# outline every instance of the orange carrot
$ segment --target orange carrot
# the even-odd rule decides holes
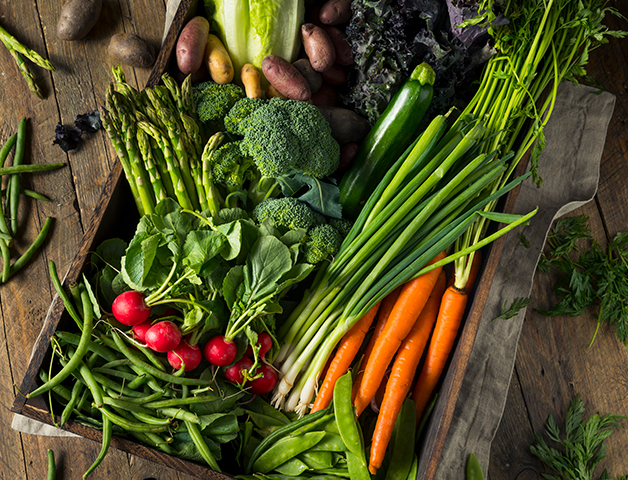
[[[344,335],[340,342],[335,355],[328,368],[326,374],[310,412],[311,413],[327,408],[332,399],[334,386],[338,378],[345,374],[348,370],[362,344],[367,333],[377,313],[381,302],[378,302]]]
[[[377,317],[378,318],[371,337],[368,344],[363,353],[359,368],[355,377],[352,390],[352,402],[354,401],[364,372],[364,365],[366,365],[370,356],[374,345],[377,338],[381,333],[392,310],[402,288],[400,285],[391,292],[382,300]]]
[[[376,340],[373,350],[368,362],[365,366],[364,373],[354,403],[357,415],[360,415],[373,398],[382,381],[384,374],[400,345],[414,325],[425,305],[442,269],[439,267],[404,284],[399,296],[382,332]],[[445,257],[445,252],[441,252],[431,263],[435,263]]]
[[[443,295],[438,315],[424,364],[420,375],[413,390],[412,396],[417,408],[417,420],[418,422],[441,376],[460,327],[467,301],[467,295],[464,289],[460,290],[454,286],[449,286]]]
[[[369,465],[369,470],[374,476],[381,465],[390,441],[395,423],[405,399],[410,389],[420,360],[437,317],[442,296],[446,286],[445,272],[441,271],[436,284],[414,326],[402,343],[396,355],[380,408],[372,438]]]

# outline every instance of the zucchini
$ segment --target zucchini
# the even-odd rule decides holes
[[[350,219],[355,219],[371,194],[389,169],[411,142],[416,131],[431,102],[435,77],[433,69],[425,62],[415,67],[412,73],[392,99],[362,142],[349,170],[344,174],[339,185],[340,193],[340,202],[343,207],[343,217]]]

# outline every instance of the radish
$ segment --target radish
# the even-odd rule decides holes
[[[225,376],[227,380],[235,384],[242,384],[244,379],[242,372],[243,370],[247,370],[252,367],[253,363],[251,359],[247,357],[243,357],[231,366],[225,369]]]
[[[135,325],[131,328],[134,334],[134,339],[142,343],[145,343],[145,338],[146,332],[150,329],[152,325],[152,321],[150,319]]]
[[[235,342],[227,339],[222,335],[217,335],[208,341],[204,348],[204,356],[212,365],[219,366],[227,366],[234,362],[237,352],[237,347]]]
[[[187,341],[183,340],[176,348],[168,352],[167,357],[170,364],[175,370],[179,370],[184,363],[185,367],[185,372],[190,371],[195,369],[200,363],[202,358],[202,354],[200,348],[196,345],[190,345]]]
[[[266,364],[263,364],[258,368],[257,373],[262,373],[262,376],[254,380],[249,383],[251,393],[256,394],[265,394],[271,392],[274,388],[277,382],[278,378],[277,373],[271,366]]]
[[[132,326],[144,322],[149,318],[151,311],[150,307],[145,304],[145,295],[140,292],[134,291],[126,291],[116,297],[112,305],[112,311],[115,318],[121,323],[128,326]]]
[[[265,355],[272,347],[272,337],[266,332],[262,332],[258,334],[258,341],[257,343],[260,347],[259,354],[262,359]],[[244,355],[250,358],[253,358],[253,351],[251,345],[249,344],[246,350]]]
[[[181,341],[181,334],[179,329],[172,321],[161,321],[149,328],[145,335],[145,342],[149,348],[157,352],[165,353],[176,348]]]

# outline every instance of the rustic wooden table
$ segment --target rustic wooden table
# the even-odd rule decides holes
[[[53,259],[62,275],[71,263],[115,156],[104,133],[85,134],[80,148],[65,155],[53,142],[56,123],[71,125],[77,115],[99,108],[110,81],[113,62],[105,52],[112,34],[133,31],[159,48],[165,15],[165,0],[105,0],[99,23],[83,41],[63,42],[56,38],[56,24],[63,2],[0,0],[0,24],[24,43],[50,58],[58,69],[52,74],[33,66],[36,82],[41,85],[46,99],[40,101],[28,89],[8,51],[0,47],[0,141],[14,132],[21,117],[29,117],[26,163],[66,162],[67,166],[55,172],[30,176],[27,186],[52,198],[52,202],[22,201],[17,249],[22,252],[33,240],[47,216],[55,219],[49,239],[25,269],[0,288],[0,324],[2,329],[0,351],[0,479],[38,479],[46,477],[46,451],[51,448],[56,453],[60,479],[79,479],[97,455],[100,444],[84,439],[49,437],[20,434],[11,428],[12,415],[10,409],[16,394],[14,384],[20,383],[54,291],[48,279],[48,261]],[[530,309],[521,335],[516,366],[501,426],[493,444],[489,475],[490,479],[541,479],[542,465],[528,452],[535,431],[540,431],[549,412],[561,417],[575,392],[581,393],[589,412],[628,414],[628,354],[609,328],[603,326],[592,349],[586,348],[595,327],[594,311],[577,318],[546,319]],[[576,212],[589,214],[594,235],[602,243],[619,231],[628,231],[628,163],[625,156],[628,142],[626,86],[628,81],[628,40],[616,40],[593,53],[588,71],[604,88],[618,96],[602,162],[600,185],[596,199]],[[188,479],[192,477],[112,448],[92,479]],[[602,463],[613,477],[628,472],[628,425],[608,440],[608,459]],[[550,277],[539,274],[535,282],[532,306],[543,307],[550,303]],[[150,70],[124,68],[131,83],[143,87]],[[628,2],[617,2],[617,8],[628,16]],[[627,28],[626,22],[612,20],[613,28]]]

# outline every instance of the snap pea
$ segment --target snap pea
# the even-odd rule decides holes
[[[326,432],[310,432],[294,437],[286,437],[279,440],[258,457],[253,464],[252,471],[267,473],[292,458],[316,445],[324,436]]]
[[[328,414],[329,409],[325,409],[305,416],[297,420],[275,430],[261,441],[253,452],[246,467],[246,472],[250,474],[254,463],[257,459],[266,449],[269,446],[279,439],[306,424],[314,421]]]
[[[466,468],[466,480],[484,480],[484,475],[480,464],[475,455],[471,453],[468,458]]]
[[[309,469],[308,465],[306,464],[298,458],[295,457],[280,465],[274,469],[278,473],[289,476],[298,476],[300,475]]]
[[[348,469],[342,469],[336,468],[332,469],[319,470],[317,474],[327,476],[331,475],[335,477],[346,478],[352,479],[352,477],[351,477]]]
[[[109,419],[109,418],[103,415],[103,427],[102,442],[101,449],[97,457],[94,462],[83,475],[84,479],[88,477],[100,464],[105,457],[107,453],[111,443],[113,427],[113,423]]]
[[[92,309],[91,302],[86,290],[81,296],[85,313],[82,334],[75,353],[65,366],[53,377],[45,383],[33,391],[27,394],[27,398],[33,398],[46,392],[55,386],[60,384],[66,378],[77,368],[82,358],[88,350],[89,345],[91,341],[91,334],[93,326]]]
[[[316,452],[308,450],[298,455],[297,458],[305,463],[309,467],[314,470],[333,468],[333,458],[331,452],[320,451]]]
[[[416,407],[413,401],[408,398],[405,400],[401,410],[397,418],[396,423],[394,443],[390,460],[390,464],[386,473],[385,480],[405,480],[407,477],[412,467],[414,448],[415,441],[414,441],[416,425]]]
[[[417,475],[418,471],[418,458],[415,453],[412,463],[412,466],[406,480],[416,480]]]
[[[366,462],[352,452],[347,449],[346,454],[347,464],[348,470],[351,480],[370,480],[371,478],[370,473],[366,465]]]
[[[336,421],[339,432],[347,450],[351,452],[366,463],[362,438],[357,421],[354,408],[351,401],[352,379],[350,370],[337,380],[333,393],[333,402]]]
[[[337,476],[339,475],[327,474],[323,474],[319,475],[314,475],[309,477],[308,476],[309,480],[339,480],[348,477]]]
[[[344,452],[346,447],[342,439],[339,435],[333,433],[325,432],[325,436],[316,446],[311,449],[311,451],[341,452]]]
[[[196,424],[192,422],[184,421],[185,425],[190,436],[197,449],[203,458],[211,468],[215,471],[219,472],[221,471],[214,457],[209,448],[204,440],[200,431]]]

